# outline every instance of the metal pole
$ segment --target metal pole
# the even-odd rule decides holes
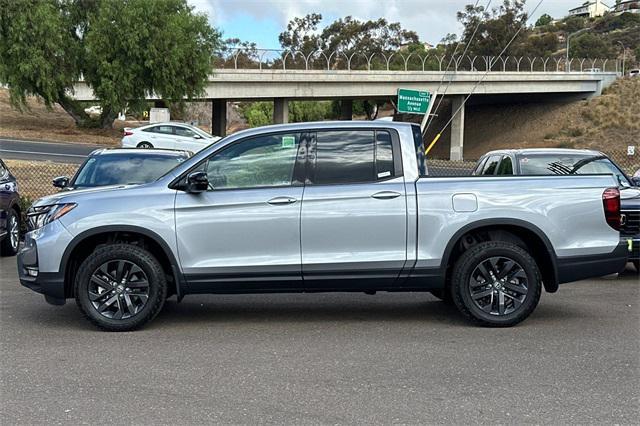
[[[622,77],[626,76],[625,75],[625,65],[626,53],[626,49],[622,42],[620,41],[616,42],[621,45],[623,50],[622,68],[621,73]]]
[[[569,59],[570,39],[571,37],[578,34],[589,30],[591,28],[584,28],[582,29],[577,31],[573,33],[567,34],[566,43],[566,65],[565,63],[566,68],[565,71],[567,72],[571,71],[569,69]]]

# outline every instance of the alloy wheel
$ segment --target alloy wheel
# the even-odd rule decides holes
[[[473,271],[470,277],[468,289],[474,305],[488,314],[499,316],[508,315],[519,309],[527,297],[528,291],[528,279],[525,271],[519,263],[507,257],[501,256],[486,259],[480,262]]]
[[[17,217],[14,215],[9,215],[9,233],[10,243],[13,250],[17,250],[19,242],[19,225]]]
[[[121,260],[113,260],[104,263],[92,273],[88,287],[89,300],[98,313],[107,318],[116,319],[126,319],[138,314],[145,306],[149,298],[149,282],[146,274],[140,267],[131,261]]]

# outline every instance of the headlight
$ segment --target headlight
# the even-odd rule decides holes
[[[28,226],[29,230],[34,230],[42,227],[47,224],[60,218],[76,207],[77,203],[65,203],[63,204],[57,204],[34,207],[29,208],[27,214]]]

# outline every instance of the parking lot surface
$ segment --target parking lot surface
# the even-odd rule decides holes
[[[128,333],[99,333],[83,318],[71,300],[63,307],[48,306],[42,297],[19,285],[16,275],[15,258],[1,258],[0,263],[1,424],[78,423],[194,424],[199,422],[316,424],[321,423],[602,423],[637,424],[640,420],[640,284],[635,274],[563,285],[557,294],[543,294],[539,307],[530,318],[516,328],[490,329],[467,325],[454,310],[426,294],[337,294],[189,296],[180,303],[170,299],[157,319],[140,331]]]

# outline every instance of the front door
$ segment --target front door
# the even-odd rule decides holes
[[[407,227],[407,211],[404,181],[402,174],[399,141],[396,132],[384,130],[337,130],[333,131],[317,131],[309,153],[310,171],[303,198],[301,224],[303,275],[306,289],[323,289],[332,290],[377,288],[393,286],[406,261]]]
[[[190,292],[242,292],[278,289],[283,290],[300,290],[301,286],[300,215],[304,183],[298,177],[296,157],[300,141],[300,133],[289,133],[257,136],[237,141],[213,154],[198,167],[207,172],[211,190],[198,194],[177,192],[175,213],[177,241],[180,261]]]

